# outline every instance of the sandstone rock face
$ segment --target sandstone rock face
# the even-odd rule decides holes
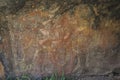
[[[61,73],[79,75],[81,74],[86,75],[105,75],[112,72],[115,69],[120,67],[120,26],[119,21],[116,21],[112,19],[101,18],[102,20],[100,23],[99,27],[97,29],[93,29],[92,26],[94,22],[95,19],[88,5],[82,4],[69,11],[64,13],[65,14],[55,16],[56,12],[59,8],[56,3],[47,10],[44,10],[44,6],[40,6],[27,12],[25,12],[24,8],[21,12],[15,15],[8,15],[7,14],[6,19],[8,22],[8,30],[9,30],[6,34],[2,35],[4,36],[3,44],[3,49],[5,53],[6,59],[8,60],[9,68],[12,68],[10,72],[14,73],[17,76],[25,73],[29,73],[35,76],[43,76],[57,72],[61,74]]]
[[[1,63],[0,64],[0,78],[3,78],[4,76],[4,69]]]

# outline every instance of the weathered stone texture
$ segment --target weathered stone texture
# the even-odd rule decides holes
[[[34,75],[44,75],[53,73],[57,71],[60,73],[63,71],[68,74],[68,73],[85,74],[100,74],[98,75],[110,73],[114,67],[118,67],[120,66],[119,59],[119,52],[115,52],[114,48],[118,45],[119,41],[117,37],[113,32],[118,31],[116,29],[119,25],[117,24],[120,24],[112,21],[114,20],[109,20],[105,21],[105,18],[101,24],[99,30],[95,30],[91,28],[91,22],[92,24],[94,18],[91,15],[90,19],[88,19],[90,12],[90,8],[86,5],[83,5],[76,7],[74,13],[72,14],[69,12],[55,18],[53,18],[54,13],[51,13],[55,10],[42,11],[41,8],[36,9],[25,14],[20,14],[17,16],[8,17],[9,25],[10,34],[11,40],[12,50],[14,62],[14,69],[16,74],[27,73],[25,72],[30,73]],[[117,27],[116,28],[114,28],[115,25]]]
[[[0,62],[0,77],[3,78],[4,76],[4,68],[2,64]]]
[[[59,6],[58,3],[53,3],[55,4],[50,5],[49,9],[46,9],[46,7],[42,5],[36,7],[35,5],[28,5],[29,3],[33,3],[29,0],[24,7],[23,10],[17,11],[20,13],[4,15],[6,16],[5,17],[8,22],[7,26],[8,30],[4,33],[3,42],[2,46],[3,45],[2,49],[5,53],[5,59],[8,60],[8,66],[11,70],[10,71],[11,73],[17,75],[15,76],[25,73],[29,73],[35,76],[43,76],[57,72],[60,73],[64,72],[66,74],[73,74],[78,76],[82,74],[85,75],[106,75],[115,71],[115,69],[119,69],[120,67],[120,25],[119,20],[113,19],[106,17],[100,16],[100,21],[99,19],[97,23],[100,25],[95,28],[96,27],[92,25],[95,24],[95,16],[101,15],[97,12],[96,7],[94,7],[94,14],[91,10],[90,6],[86,4],[83,4],[75,6],[69,10],[68,11],[64,11],[64,7],[70,4],[66,2],[63,7]],[[30,6],[33,8],[26,12],[25,11],[30,8],[25,8]],[[59,10],[63,10],[61,14],[60,14]],[[59,12],[59,15],[55,15],[58,14]]]

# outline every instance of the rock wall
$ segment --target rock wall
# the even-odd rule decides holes
[[[0,62],[0,78],[3,78],[4,76],[4,68],[2,64]]]
[[[7,32],[4,32],[2,43],[2,50],[5,54],[5,60],[7,63],[7,65],[4,70],[10,72],[9,74],[18,76],[25,73],[27,74],[29,73],[35,76],[45,76],[54,73],[58,72],[60,74],[64,72],[66,74],[81,75],[106,75],[110,73],[114,72],[115,69],[119,69],[120,67],[120,27],[119,20],[114,19],[112,18],[108,18],[101,16],[100,16],[98,21],[96,22],[96,16],[98,17],[99,13],[97,11],[95,7],[94,6],[93,11],[92,11],[90,6],[86,4],[82,4],[75,6],[69,10],[65,9],[60,7],[57,3],[51,4],[48,10],[44,5],[34,6],[36,5],[28,5],[32,3],[31,1],[27,2],[26,2],[25,6],[19,11],[15,14],[10,14],[5,15],[5,19],[7,22],[7,29],[3,29]],[[1,28],[1,34],[3,34],[2,29],[4,26],[4,24]],[[3,70],[1,67],[0,69],[2,74]],[[32,6],[32,9],[29,9],[29,6]],[[55,14],[58,14],[61,9],[61,13],[58,15]],[[96,23],[100,24],[96,26]],[[4,63],[1,64],[4,66]],[[67,5],[67,3],[64,4]],[[3,17],[2,20],[4,20]]]

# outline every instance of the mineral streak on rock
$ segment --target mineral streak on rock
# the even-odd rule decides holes
[[[17,76],[26,73],[30,73],[35,76],[45,76],[57,72],[61,74],[63,72],[66,74],[72,74],[76,76],[83,75],[106,75],[114,71],[116,73],[115,69],[120,67],[120,34],[119,11],[120,9],[119,4],[119,0],[114,1],[112,0],[55,0],[17,0],[16,2],[13,0],[3,0],[5,1],[0,0],[4,4],[0,5],[0,21],[1,19],[0,26],[0,35],[3,41],[2,50],[4,51],[5,59],[9,62],[7,66],[11,71],[9,71],[13,73]],[[119,12],[117,14],[113,12]],[[3,65],[5,72],[5,66]],[[0,73],[3,73],[1,69]],[[115,10],[114,11],[109,10]]]
[[[0,62],[0,78],[4,78],[4,68],[2,64]]]

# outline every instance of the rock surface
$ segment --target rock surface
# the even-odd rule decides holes
[[[0,62],[0,78],[3,78],[4,76],[4,68],[2,64]]]
[[[0,50],[4,53],[5,57],[1,63],[4,67],[5,75],[13,75],[18,76],[25,73],[29,73],[34,76],[46,76],[57,72],[60,74],[64,73],[67,74],[71,74],[76,76],[85,75],[107,75],[112,74],[116,76],[116,73],[120,75],[120,70],[115,70],[120,68],[120,30],[119,15],[114,14],[107,9],[109,12],[104,12],[106,7],[102,8],[100,4],[98,7],[95,3],[103,3],[104,1],[100,1],[96,2],[92,1],[88,2],[92,5],[90,5],[85,2],[79,0],[75,1],[72,0],[68,2],[63,0],[59,1],[55,0],[47,2],[47,0],[29,0],[27,1],[23,0],[19,0],[15,2],[14,0],[8,1],[10,0],[0,0],[0,9],[1,13],[0,18],[0,36],[3,38],[0,44]],[[107,4],[103,5],[103,6],[107,5],[107,8],[111,7],[109,4],[113,3],[112,5],[116,5],[113,9],[119,10],[120,8],[118,4],[119,0],[114,3],[113,2],[112,0],[108,0]],[[112,78],[104,78],[104,76],[99,78],[93,77],[83,78],[79,80],[103,80],[112,80]],[[6,60],[5,65],[3,64]],[[2,73],[2,69],[1,71],[0,73]]]

